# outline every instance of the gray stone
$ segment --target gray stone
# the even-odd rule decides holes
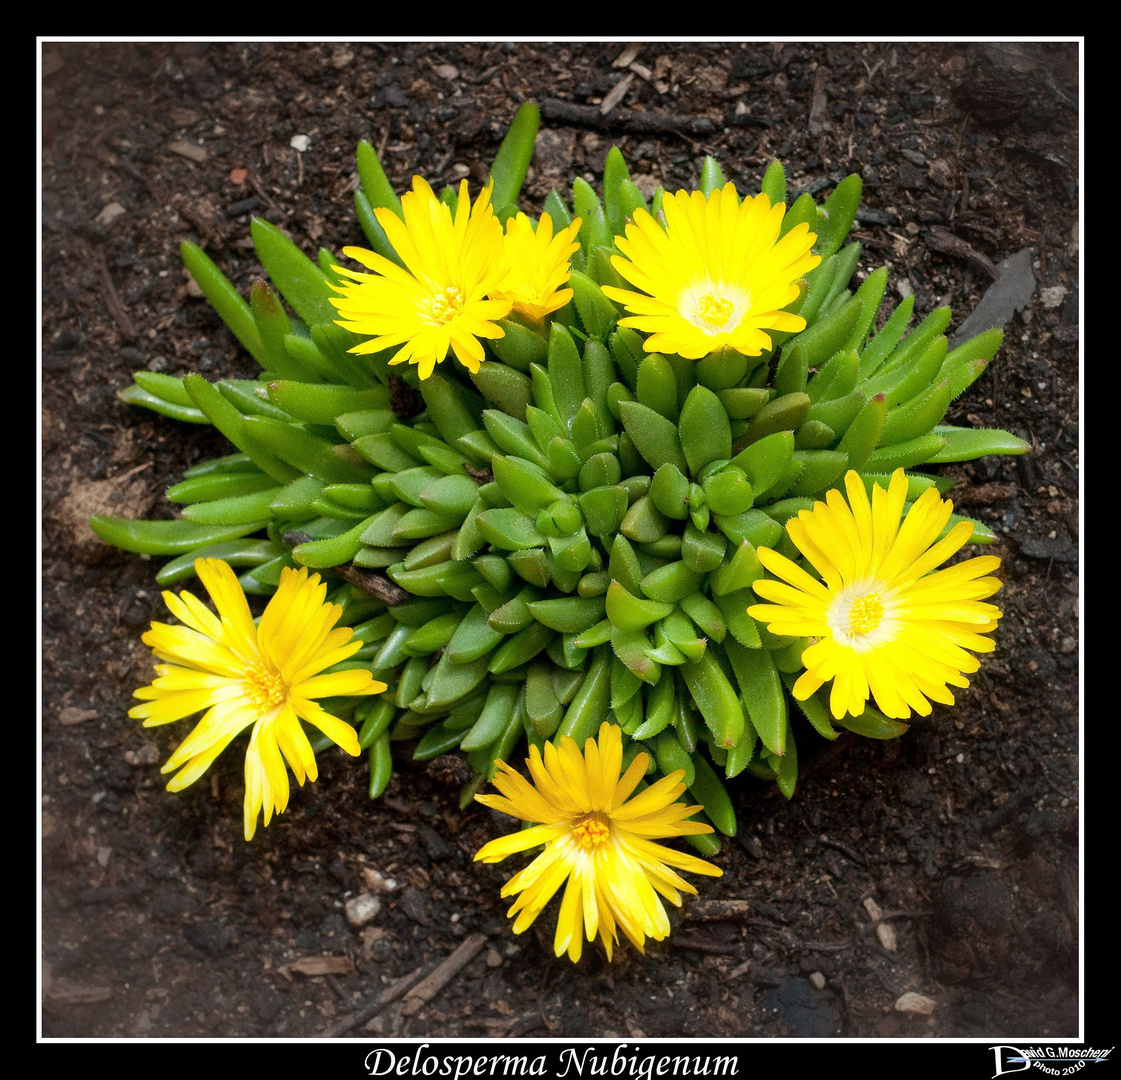
[[[1025,247],[997,265],[998,277],[989,287],[975,309],[950,339],[950,349],[954,348],[985,330],[1003,326],[1010,321],[1014,313],[1024,309],[1030,303],[1037,284],[1032,269],[1032,251]]]

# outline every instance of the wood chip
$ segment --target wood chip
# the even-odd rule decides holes
[[[345,956],[310,956],[301,958],[277,970],[308,976],[341,975],[350,974],[353,969],[350,959]]]
[[[182,140],[178,140],[169,144],[168,149],[173,152],[198,163],[204,162],[209,158],[209,154],[206,148],[197,144]]]
[[[888,921],[882,921],[885,915],[873,898],[868,897],[863,900],[863,905],[872,920],[876,923],[875,928],[877,937],[883,947],[890,952],[895,952],[897,948],[897,938],[893,927]]]
[[[65,726],[71,726],[83,723],[89,720],[94,719],[99,715],[97,710],[91,709],[83,709],[71,706],[68,706],[61,711],[59,715],[59,723]]]
[[[892,925],[888,922],[882,922],[876,925],[876,935],[882,946],[888,951],[894,953],[897,949],[897,939],[895,931]]]
[[[388,878],[375,868],[364,866],[361,869],[363,880],[367,890],[372,893],[394,891],[397,887],[397,882],[393,877]]]
[[[827,105],[826,84],[829,73],[829,69],[824,65],[818,67],[816,72],[813,86],[808,124],[810,134],[816,137],[822,134],[827,116]]]
[[[600,115],[607,115],[620,103],[636,77],[632,72],[623,76],[620,80],[605,97],[599,107]]]
[[[630,43],[624,49],[615,59],[612,64],[613,67],[622,68],[626,68],[630,66],[644,47],[644,43]]]
[[[476,933],[470,936],[429,975],[410,990],[406,996],[402,1009],[405,1015],[413,1015],[433,998],[481,951],[487,940],[486,935]]]
[[[107,1000],[111,997],[111,989],[106,986],[87,986],[73,982],[65,978],[55,977],[44,986],[44,996],[47,1002],[56,1005],[79,1005],[95,1003]]]

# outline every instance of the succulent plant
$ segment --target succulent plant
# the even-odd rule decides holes
[[[570,207],[555,190],[543,205],[558,233],[580,218],[568,303],[541,319],[509,314],[475,370],[445,362],[427,377],[390,365],[391,352],[355,354],[364,338],[339,325],[335,303],[347,283],[330,251],[309,260],[279,229],[258,218],[251,226],[256,252],[272,283],[255,281],[247,303],[200,247],[184,242],[183,261],[215,309],[263,369],[257,380],[219,380],[139,372],[120,398],[183,421],[214,424],[238,452],[191,468],[167,494],[183,511],[177,520],[140,522],[97,516],[90,523],[100,537],[127,550],[172,557],[156,576],[166,586],[191,577],[197,556],[217,557],[240,569],[246,592],[272,593],[284,567],[305,566],[323,573],[362,647],[343,667],[365,666],[390,687],[382,698],[332,700],[330,711],[352,721],[370,758],[370,796],[382,793],[391,775],[391,742],[422,761],[459,748],[475,772],[462,795],[464,806],[524,740],[538,747],[567,734],[581,745],[611,718],[622,728],[626,763],[645,748],[652,773],[684,769],[687,788],[721,834],[735,833],[735,815],[721,779],[749,771],[792,793],[798,770],[788,697],[806,640],[778,637],[750,617],[762,546],[799,558],[783,526],[854,469],[869,489],[900,467],[907,470],[907,504],[952,482],[918,468],[1026,448],[1010,433],[953,427],[942,423],[950,402],[981,375],[1001,344],[1001,331],[988,331],[952,350],[947,347],[948,308],[936,308],[911,330],[913,298],[885,311],[886,269],[874,271],[853,287],[861,245],[847,242],[862,191],[859,176],[842,180],[821,208],[803,194],[784,212],[781,235],[801,226],[816,236],[814,266],[785,310],[800,315],[804,330],[769,329],[770,347],[751,357],[729,347],[695,360],[655,353],[613,300],[626,288],[616,242],[640,208],[657,218],[667,196],[659,189],[649,207],[615,148],[606,159],[602,198],[577,178]],[[492,166],[490,202],[500,222],[513,217],[538,126],[536,108],[521,108]],[[373,148],[361,143],[356,213],[374,253],[400,262],[376,211],[401,211]],[[821,692],[798,704],[817,733],[835,739],[834,723],[871,738],[892,738],[907,728],[869,706],[861,716],[831,717]],[[786,201],[786,177],[776,161],[760,185],[770,207]],[[698,187],[703,196],[726,189],[720,167],[708,157]],[[463,195],[448,188],[439,196],[454,212]],[[701,834],[689,839],[710,854],[719,842]],[[982,524],[972,523],[975,543],[994,539]]]

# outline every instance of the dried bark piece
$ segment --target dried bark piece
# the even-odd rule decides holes
[[[300,958],[290,964],[284,966],[279,970],[284,973],[293,973],[308,976],[339,975],[346,975],[352,973],[353,967],[350,958],[343,956],[309,956]]]

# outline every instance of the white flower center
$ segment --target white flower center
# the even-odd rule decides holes
[[[684,291],[679,309],[683,317],[706,333],[715,334],[733,331],[737,327],[748,308],[748,295],[741,289],[734,286],[706,281]]]
[[[892,598],[884,595],[880,581],[865,581],[851,584],[840,590],[826,612],[826,620],[836,642],[860,652],[868,651],[892,639],[897,629]]]

